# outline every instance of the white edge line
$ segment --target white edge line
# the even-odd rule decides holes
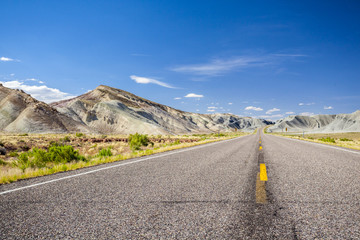
[[[312,144],[319,146],[330,148],[334,149],[348,152],[358,154],[360,154],[360,152],[350,150],[342,148],[339,146],[340,147],[332,146],[320,143],[312,142],[304,140],[295,139],[281,136],[272,135],[270,134],[272,136],[278,137],[280,138],[292,140],[301,142],[305,143]]]
[[[116,164],[116,165],[105,167],[98,169],[93,170],[86,172],[68,176],[51,180],[34,184],[22,187],[4,191],[0,192],[0,196],[5,194],[30,188],[46,184],[63,180],[93,173],[113,168],[115,168],[140,162],[145,161],[156,158],[159,158],[179,153],[189,151],[214,145],[230,141],[236,140],[243,137],[252,136],[250,135],[252,134],[238,137],[231,139],[219,141],[207,144],[204,144],[199,146],[189,147],[185,149],[177,151],[175,149],[175,151],[159,155],[136,160],[129,162]]]

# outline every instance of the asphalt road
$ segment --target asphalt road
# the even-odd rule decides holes
[[[258,134],[236,139],[130,160],[33,179],[0,186],[0,239],[360,239],[360,151],[350,151],[263,134]],[[259,181],[259,163],[266,164],[268,181]]]

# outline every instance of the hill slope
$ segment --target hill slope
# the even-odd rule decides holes
[[[135,132],[151,134],[179,134],[207,132],[226,131],[237,129],[252,131],[256,128],[269,124],[268,121],[250,118],[243,118],[230,114],[200,114],[185,112],[160,104],[147,100],[125,91],[101,85],[94,90],[75,98],[50,104],[60,112],[88,126],[95,131],[103,133],[122,133],[126,134]]]
[[[327,133],[336,132],[360,132],[360,110],[350,114],[323,115],[307,116],[290,116],[276,122],[274,126],[268,128],[268,132],[282,132],[287,128],[289,132],[300,132],[304,131],[311,132]]]
[[[27,133],[57,133],[79,131],[88,132],[86,125],[77,122],[67,116],[60,113],[55,109],[46,104],[35,99],[21,90],[15,90],[7,88],[0,84],[0,131],[8,132]]]

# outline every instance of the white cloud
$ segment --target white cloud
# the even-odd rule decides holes
[[[181,66],[172,68],[173,71],[178,72],[185,73],[189,73],[197,75],[205,75],[209,76],[213,75],[215,76],[227,72],[234,70],[254,66],[261,66],[266,64],[265,58],[261,57],[245,57],[236,57],[232,59],[222,60],[224,59],[217,59],[213,60],[208,63],[188,65]]]
[[[148,84],[150,83],[155,84],[168,88],[176,88],[164,82],[159,81],[154,79],[144,77],[134,76],[136,75],[132,75],[129,77],[137,83],[144,84]]]
[[[229,101],[228,105],[232,105],[234,103],[230,102]]]
[[[190,93],[185,96],[183,97],[190,98],[201,98],[205,96],[198,94]]]
[[[309,112],[308,112],[304,112],[299,114],[302,116],[312,116],[316,114]]]
[[[331,106],[324,106],[325,111],[326,110],[330,110],[334,108]]]
[[[175,97],[174,100],[179,100],[183,98],[180,97]]]
[[[15,61],[17,60],[5,57],[1,57],[0,60],[0,61],[7,62],[11,61]]]
[[[50,88],[44,85],[40,86],[31,85],[27,85],[22,82],[16,80],[14,81],[0,82],[1,83],[6,87],[14,89],[20,89],[31,95],[31,96],[40,101],[43,101],[47,103],[58,101],[75,97],[76,96],[73,96],[68,93],[61,92],[60,90],[54,88]]]
[[[268,114],[272,114],[273,112],[280,111],[280,109],[276,108],[274,108],[269,110],[265,113]]]
[[[187,73],[204,76],[215,76],[229,72],[243,69],[251,67],[259,67],[276,63],[286,60],[293,59],[297,57],[304,57],[307,55],[297,54],[264,54],[266,55],[254,56],[236,56],[231,58],[225,59],[212,59],[206,63],[194,64],[179,66],[172,68],[171,70],[176,72]]]
[[[289,111],[291,112],[286,112],[286,114],[291,114],[289,115],[294,114],[295,114],[295,112]]]
[[[217,110],[213,109],[208,109],[207,112],[215,112]]]
[[[217,109],[217,107],[211,106],[209,107],[207,108],[209,109]]]
[[[307,105],[308,106],[316,104],[313,102],[310,103],[299,103],[299,106],[302,106]]]
[[[249,106],[244,109],[246,110],[250,110],[259,111],[263,111],[263,109],[259,107]]]
[[[263,115],[257,116],[258,118],[267,119],[268,119],[272,120],[281,118],[285,115],[281,114],[277,114],[273,115]]]
[[[16,75],[13,73],[9,75],[12,77],[14,77]]]

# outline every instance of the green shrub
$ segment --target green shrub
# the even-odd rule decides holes
[[[10,152],[9,155],[11,157],[18,157],[18,153],[16,152]]]
[[[15,166],[20,168],[21,170],[25,171],[26,168],[32,167],[43,168],[47,166],[51,167],[55,164],[64,164],[73,161],[86,161],[86,158],[78,153],[79,152],[69,145],[62,145],[55,142],[52,142],[47,150],[39,149],[40,148],[35,148],[31,151],[25,153],[21,153],[18,157],[18,160],[14,164]]]
[[[22,133],[24,134],[19,134],[19,136],[28,136],[28,134],[26,133]]]
[[[308,139],[313,140],[315,139],[312,137],[307,137]]]
[[[340,141],[354,141],[352,139],[342,138],[341,137]]]
[[[131,133],[128,139],[128,140],[130,147],[133,151],[138,150],[140,150],[141,146],[148,146],[150,143],[153,147],[154,144],[149,140],[147,135],[144,135],[136,133],[133,136]]]
[[[66,136],[63,138],[63,142],[70,142],[71,141],[69,136]]]
[[[78,136],[79,138],[85,136],[83,133],[79,132],[75,134],[77,138]]]
[[[104,157],[111,156],[113,155],[111,151],[111,148],[109,147],[107,148],[101,149],[99,152],[98,156],[100,157]]]
[[[7,165],[7,161],[6,163],[3,159],[0,159],[0,165]]]
[[[334,141],[336,140],[330,137],[326,137],[328,138],[320,138],[319,140],[324,142],[337,143]]]

